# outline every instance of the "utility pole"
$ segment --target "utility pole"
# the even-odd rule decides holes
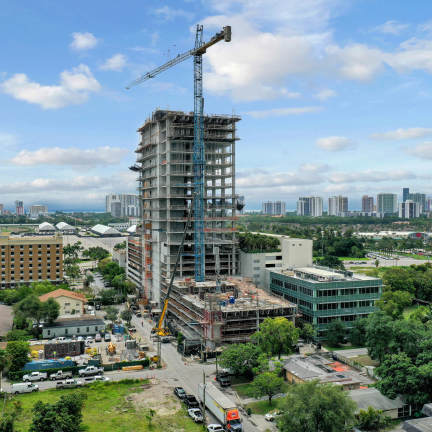
[[[161,337],[158,333],[157,338],[157,353],[158,359],[157,363],[158,367],[161,367],[162,363],[161,356]]]
[[[203,424],[205,428],[207,424],[206,419],[206,403],[205,405],[206,397],[206,380],[205,371],[203,368],[203,400],[202,402],[203,404],[202,410]]]

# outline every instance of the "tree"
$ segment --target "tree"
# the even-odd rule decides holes
[[[366,342],[366,335],[367,319],[365,318],[358,318],[353,322],[353,326],[350,331],[349,337],[350,341],[353,346],[364,346]]]
[[[375,359],[382,361],[385,355],[390,352],[389,343],[393,337],[393,320],[385,312],[380,311],[374,313],[369,316],[366,328],[366,344],[370,356]]]
[[[319,265],[320,265],[332,268],[341,269],[345,269],[344,265],[342,260],[341,260],[336,256],[331,255],[327,255],[318,261]]]
[[[118,309],[112,306],[108,306],[105,311],[105,318],[113,323],[117,320],[118,316]]]
[[[81,273],[80,270],[79,266],[75,264],[71,265],[69,265],[65,266],[65,273],[69,278],[73,280],[79,277]]]
[[[349,430],[354,419],[354,414],[356,407],[355,403],[350,399],[346,392],[341,391],[340,388],[331,384],[321,384],[316,380],[304,383],[290,386],[286,397],[281,400],[279,406],[283,414],[278,418],[278,427],[283,432],[340,432]]]
[[[275,318],[267,318],[261,323],[259,331],[253,334],[252,338],[256,341],[258,345],[263,351],[269,355],[278,355],[279,360],[282,353],[291,353],[298,340],[299,334],[299,329],[297,329],[291,321],[283,317],[277,317]]]
[[[386,286],[392,291],[406,291],[413,294],[415,293],[414,281],[411,273],[409,269],[403,268],[394,267],[386,270],[383,276],[383,281]]]
[[[264,396],[268,396],[269,403],[271,406],[273,396],[281,392],[282,386],[284,382],[283,378],[277,376],[277,374],[273,372],[264,372],[255,377],[252,383],[251,391],[251,395],[256,398],[259,398]]]
[[[10,331],[6,334],[6,340],[9,341],[25,341],[29,340],[31,337],[27,330],[15,329]]]
[[[366,431],[378,431],[383,428],[389,425],[391,418],[384,415],[381,410],[377,410],[370,406],[369,406],[367,410],[360,410],[356,417],[356,426],[360,429]]]
[[[380,300],[377,301],[376,304],[379,308],[393,318],[399,318],[402,314],[404,308],[412,304],[413,296],[410,292],[397,290],[395,291],[386,290],[383,293]]]
[[[303,326],[300,331],[300,337],[306,341],[307,343],[312,342],[315,336],[315,332],[313,327],[312,325],[308,323],[304,323]]]
[[[87,273],[83,283],[86,288],[87,286],[87,288],[95,281],[94,277],[91,273]]]
[[[10,372],[11,370],[13,372],[21,370],[28,361],[28,357],[30,349],[29,343],[25,341],[9,341],[6,347],[6,352],[8,359]]]
[[[326,335],[326,339],[328,344],[333,347],[337,347],[344,342],[345,339],[346,329],[345,325],[339,320],[338,319],[331,321],[327,328]]]
[[[52,404],[39,401],[34,405],[33,412],[33,419],[30,427],[29,432],[55,432],[59,431],[64,432],[80,432],[84,430],[82,422],[82,410],[84,403],[86,397],[84,393],[73,393],[65,396],[61,396],[60,400]]]
[[[37,296],[33,294],[26,297],[14,306],[14,315],[22,318],[34,320],[38,327],[42,320],[52,323],[59,316],[60,308],[59,304],[53,299],[49,299],[45,302],[41,302]]]
[[[122,320],[126,321],[129,326],[132,318],[132,313],[131,311],[127,309],[128,310],[124,310],[121,312],[121,316]]]
[[[230,344],[221,354],[219,360],[220,367],[231,369],[234,375],[243,375],[251,372],[252,368],[256,366],[259,354],[259,350],[257,346],[251,343],[247,343],[243,344]]]
[[[59,303],[52,298],[49,298],[48,300],[42,303],[41,308],[41,312],[43,319],[47,321],[50,324],[54,322],[58,317],[60,312],[60,307]]]

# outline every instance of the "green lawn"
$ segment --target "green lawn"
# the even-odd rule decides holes
[[[251,403],[246,405],[246,411],[249,407],[250,408],[252,412],[252,414],[258,414],[263,415],[278,408],[279,403],[279,399],[274,399],[271,405],[269,405],[268,401],[260,401]]]
[[[252,383],[243,383],[245,384],[241,384],[233,385],[232,387],[238,394],[241,398],[247,398],[252,397],[250,391],[252,387]],[[289,384],[285,381],[282,386],[281,393],[286,393],[288,390]]]
[[[23,432],[28,431],[32,416],[31,410],[36,401],[40,400],[44,402],[54,403],[63,395],[75,392],[83,392],[88,396],[83,411],[83,420],[88,432],[127,432],[131,431],[142,432],[146,431],[159,432],[174,431],[195,432],[202,431],[201,427],[193,422],[187,415],[186,410],[183,406],[175,412],[159,412],[158,408],[155,408],[157,412],[153,419],[151,428],[149,428],[148,422],[145,416],[147,412],[145,405],[146,399],[141,397],[139,406],[135,405],[133,401],[135,397],[140,397],[140,393],[145,391],[150,392],[154,395],[158,393],[157,384],[150,389],[143,388],[144,380],[139,383],[120,382],[116,383],[99,383],[76,390],[49,390],[37,393],[25,394],[14,396],[12,400],[19,400],[22,404],[23,410],[16,423],[16,432]],[[161,409],[166,407],[169,402],[168,398],[175,398],[171,394],[159,403]],[[6,410],[12,405],[10,399],[6,406]],[[170,406],[176,406],[177,401],[173,400]]]

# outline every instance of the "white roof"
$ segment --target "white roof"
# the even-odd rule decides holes
[[[59,222],[58,224],[57,222],[56,228],[59,230],[74,230],[75,228],[67,223],[65,222]]]
[[[111,227],[105,226],[106,225],[97,224],[91,228],[91,230],[99,234],[114,234],[121,235],[119,231]]]
[[[39,231],[55,231],[55,227],[51,224],[47,222],[44,222],[39,225]]]
[[[127,230],[127,232],[131,233],[135,233],[137,229],[137,225],[134,225],[130,226]]]

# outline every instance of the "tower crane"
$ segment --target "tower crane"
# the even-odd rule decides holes
[[[204,176],[205,166],[204,135],[204,122],[203,115],[204,105],[203,90],[202,57],[208,48],[217,43],[223,40],[226,42],[231,42],[231,26],[225,26],[221,31],[217,33],[207,42],[203,42],[203,26],[198,24],[196,28],[195,47],[186,52],[178,55],[164,64],[146,73],[129,84],[125,89],[129,89],[143,82],[155,77],[162,72],[180,63],[193,56],[194,62],[194,132],[193,155],[194,193],[193,207],[194,219],[194,235],[195,281],[200,282],[205,281],[205,247],[204,224],[205,180]]]

